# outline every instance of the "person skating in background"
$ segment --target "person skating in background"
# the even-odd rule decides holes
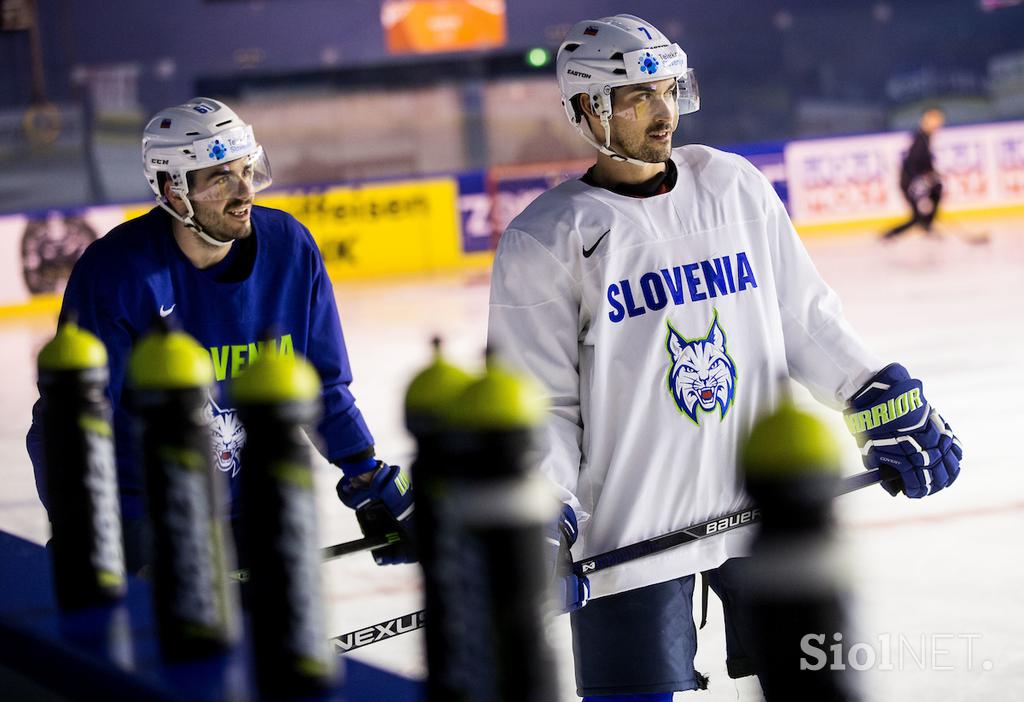
[[[912,209],[911,219],[883,233],[883,240],[891,240],[917,225],[921,226],[927,235],[933,234],[932,227],[942,195],[943,188],[940,175],[935,168],[933,155],[931,149],[931,136],[944,125],[945,116],[942,110],[937,108],[929,108],[922,114],[910,148],[902,163],[900,178],[900,188]]]

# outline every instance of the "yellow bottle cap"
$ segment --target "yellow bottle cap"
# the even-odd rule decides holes
[[[409,384],[405,397],[405,408],[407,423],[410,419],[421,418],[441,418],[448,414],[449,408],[472,381],[470,374],[445,360],[442,355],[440,339],[435,338],[433,342],[434,348],[434,356],[431,364],[418,373]]]
[[[108,359],[107,352],[102,342],[90,332],[80,328],[74,321],[65,321],[59,325],[54,338],[43,347],[38,356],[38,368],[45,371],[80,370],[106,366]]]
[[[514,372],[501,365],[492,354],[488,354],[486,371],[483,376],[469,384],[458,396],[446,415],[450,423],[457,427],[480,430],[501,430],[524,429],[536,426],[542,422],[547,406],[543,390],[536,381],[526,375]]]
[[[164,327],[158,327],[144,336],[136,345],[130,356],[128,366],[128,382],[133,388],[147,390],[160,390],[204,387],[213,383],[214,373],[210,356],[191,336],[181,331],[172,331]]]
[[[798,409],[787,399],[773,412],[763,417],[756,422],[750,435],[740,448],[740,460],[748,478],[761,480],[786,479],[837,474],[839,470],[840,454],[838,446],[826,425],[811,414]]]
[[[266,404],[282,402],[312,401],[318,399],[321,393],[321,384],[318,373],[312,364],[300,356],[293,354],[268,353],[260,357],[232,382],[231,395],[234,401],[241,404]]]

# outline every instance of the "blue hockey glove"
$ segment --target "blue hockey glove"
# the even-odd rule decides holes
[[[858,441],[864,464],[868,469],[880,468],[884,471],[897,473],[893,478],[883,481],[882,486],[893,496],[902,491],[907,497],[918,498],[933,494],[952,484],[959,474],[962,448],[949,426],[924,398],[921,381],[911,378],[904,366],[894,363],[885,367],[851,398],[844,415],[848,428]]]
[[[576,515],[570,506],[564,505],[556,521],[552,523],[547,539],[549,544],[553,575],[552,577],[555,590],[556,605],[562,613],[575,611],[586,605],[590,595],[590,581],[584,576],[577,576],[572,571],[572,558],[570,549],[577,539],[578,529]]]
[[[350,464],[342,464],[346,474],[337,484],[337,492],[341,501],[356,512],[356,517],[365,536],[384,536],[394,543],[372,550],[372,554],[377,565],[386,565],[416,562],[413,516],[413,491],[410,478],[401,468],[374,461],[375,471],[368,483],[360,479],[361,474]]]

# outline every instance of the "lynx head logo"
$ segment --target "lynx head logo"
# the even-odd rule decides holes
[[[240,452],[246,441],[246,433],[234,409],[221,409],[211,397],[204,411],[205,416],[211,427],[212,441],[215,464],[220,471],[230,473],[231,478],[236,476],[240,469]]]
[[[726,336],[719,323],[716,309],[709,330],[704,337],[690,340],[682,336],[668,323],[666,346],[671,362],[667,380],[668,388],[679,410],[699,426],[699,411],[710,413],[718,407],[721,419],[724,419],[734,399],[736,376],[736,366],[726,349]]]

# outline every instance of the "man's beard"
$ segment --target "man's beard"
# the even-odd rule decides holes
[[[232,205],[215,212],[205,212],[201,213],[197,210],[193,216],[194,221],[200,226],[203,232],[212,238],[224,242],[244,239],[250,236],[252,231],[251,220],[251,203],[244,205]],[[230,221],[226,212],[243,206],[250,208],[250,219],[240,228],[239,223]]]
[[[660,145],[644,143],[632,154],[627,151],[626,155],[632,158],[648,163],[662,163],[668,160],[671,155],[671,143]]]
[[[672,144],[670,139],[664,143],[656,143],[649,141],[646,132],[641,138],[627,142],[620,142],[619,152],[628,157],[648,163],[663,163],[671,157]],[[648,131],[665,131],[674,132],[670,125]]]

